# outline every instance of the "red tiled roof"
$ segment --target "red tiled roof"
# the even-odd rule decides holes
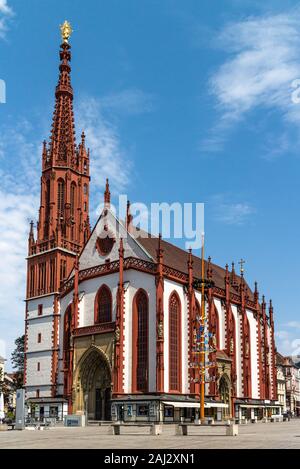
[[[188,273],[188,267],[187,263],[188,259],[188,253],[184,250],[166,241],[161,240],[161,246],[163,250],[163,263],[166,265],[184,273]],[[136,239],[150,255],[156,261],[156,253],[158,246],[158,238],[148,235],[148,237],[141,236]],[[211,263],[212,273],[212,279],[217,287],[225,289],[225,269],[215,264]],[[201,259],[193,254],[193,269],[194,277],[199,278],[201,277]],[[245,283],[247,292],[250,300],[253,300],[253,293],[245,281]],[[207,275],[208,262],[205,259],[205,278]],[[231,286],[231,293],[238,293],[237,289]],[[240,276],[236,275],[236,280],[239,285],[241,281]]]

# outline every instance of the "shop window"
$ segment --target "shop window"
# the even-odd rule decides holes
[[[164,417],[174,417],[174,407],[172,406],[164,406]]]
[[[148,418],[149,414],[149,406],[147,405],[137,405],[137,416],[147,416]]]

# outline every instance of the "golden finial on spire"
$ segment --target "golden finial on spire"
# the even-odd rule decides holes
[[[61,33],[61,34],[63,41],[63,42],[68,44],[68,41],[73,31],[70,23],[66,20],[65,21],[60,27]]]

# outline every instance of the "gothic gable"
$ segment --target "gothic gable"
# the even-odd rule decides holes
[[[146,260],[152,260],[152,257],[147,252],[127,231],[124,225],[114,215],[110,209],[104,209],[95,226],[80,256],[79,261],[81,270],[102,264],[106,262],[111,262],[119,259],[119,241],[122,237],[124,248],[124,257],[135,257]]]

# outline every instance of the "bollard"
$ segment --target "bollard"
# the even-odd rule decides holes
[[[226,431],[226,436],[237,436],[238,434],[238,425],[234,424],[230,424],[232,425],[227,426]]]

